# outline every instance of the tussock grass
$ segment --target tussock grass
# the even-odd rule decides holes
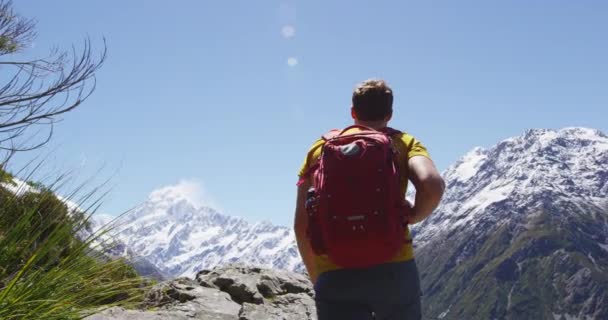
[[[152,282],[138,276],[134,269],[121,259],[110,259],[99,244],[107,241],[110,228],[106,227],[93,233],[89,222],[91,215],[84,212],[93,212],[100,203],[96,200],[85,210],[75,210],[67,205],[69,199],[60,200],[53,191],[60,181],[48,188],[33,183],[18,192],[9,188],[9,184],[13,185],[12,176],[0,169],[0,177],[4,177],[0,184],[0,319],[78,319],[104,308],[116,305],[135,308],[141,301],[144,293]],[[79,199],[85,202],[93,199],[95,192],[89,192]],[[83,186],[79,186],[70,196],[76,195]]]

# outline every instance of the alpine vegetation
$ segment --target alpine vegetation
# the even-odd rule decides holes
[[[0,186],[0,319],[77,319],[100,308],[118,305],[133,306],[142,300],[142,296],[148,282],[137,275],[133,268],[121,259],[109,259],[99,244],[107,231],[89,232],[89,216],[86,212],[74,207],[70,200],[61,200],[55,194],[54,189],[59,183],[48,188],[36,183],[26,183],[14,178],[5,171],[0,170],[1,181]],[[92,200],[91,195],[85,195],[84,200]],[[97,201],[91,201],[93,208]],[[88,237],[79,237],[83,234],[88,234]]]
[[[560,130],[529,130],[524,135],[505,140],[488,149],[476,148],[443,173],[447,182],[447,192],[442,205],[432,217],[415,229],[415,241],[424,294],[424,315],[431,319],[608,319],[608,201],[608,136],[597,130],[582,128],[568,128]]]

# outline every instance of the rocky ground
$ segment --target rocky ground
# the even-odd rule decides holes
[[[145,300],[142,310],[127,310],[116,307],[86,318],[86,320],[120,320],[125,319],[136,320],[191,319],[220,320],[304,320],[317,319],[314,302],[314,295],[312,285],[306,276],[300,274],[273,270],[232,265],[212,270],[205,270],[198,273],[195,279],[181,278],[161,283],[152,288]]]

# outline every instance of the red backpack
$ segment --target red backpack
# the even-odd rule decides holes
[[[341,131],[335,130],[323,136],[325,143],[318,163],[309,170],[313,178],[313,184],[308,193],[306,204],[309,220],[307,232],[313,251],[317,254],[327,254],[330,260],[338,266],[346,268],[364,268],[387,262],[395,257],[405,242],[404,229],[406,223],[404,195],[401,194],[399,168],[397,161],[397,153],[392,144],[391,137],[401,132],[393,129],[387,129],[382,132],[362,126],[351,126]],[[345,134],[350,128],[360,128],[359,132]]]

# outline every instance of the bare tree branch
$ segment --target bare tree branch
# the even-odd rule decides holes
[[[60,120],[60,116],[80,106],[94,91],[96,87],[95,74],[106,60],[107,50],[105,39],[100,55],[94,55],[90,39],[86,38],[81,48],[72,47],[70,51],[52,50],[48,56],[44,58],[23,61],[18,58],[18,53],[28,46],[35,37],[35,20],[22,18],[12,11],[12,0],[0,0],[0,71],[5,82],[0,84],[0,152],[12,154],[17,151],[29,151],[40,147],[48,142],[52,137],[54,124]]]
[[[11,0],[2,0],[0,3],[0,56],[2,55],[11,54],[23,49],[25,45],[30,44],[36,36],[35,28],[36,22],[32,19],[26,19],[13,13]]]

